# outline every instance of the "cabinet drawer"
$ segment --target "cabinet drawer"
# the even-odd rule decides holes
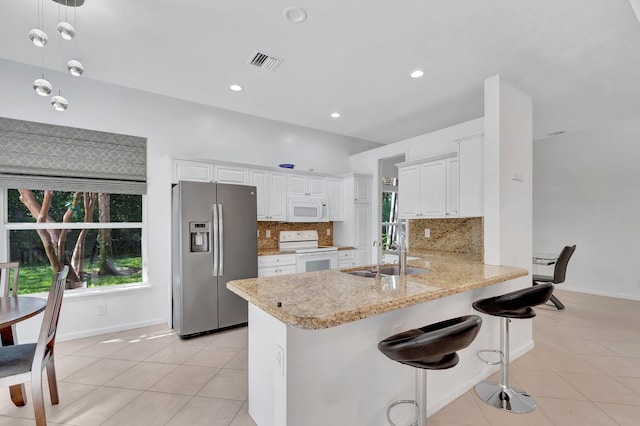
[[[258,267],[258,277],[267,277],[284,275],[296,273],[296,269],[295,265],[280,265],[282,266]]]
[[[339,251],[338,252],[338,258],[339,262],[341,261],[348,260],[352,260],[354,257],[354,250],[341,250]]]
[[[355,260],[356,259],[339,259],[338,264],[338,269],[348,269],[353,268],[357,266]]]
[[[258,256],[258,267],[268,266],[289,265],[295,265],[296,263],[295,254],[288,254],[284,255],[276,255]]]

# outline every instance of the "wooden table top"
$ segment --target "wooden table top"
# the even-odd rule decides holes
[[[0,297],[0,328],[4,328],[7,327],[36,315],[44,310],[46,306],[46,300],[38,297],[17,296],[19,297]]]

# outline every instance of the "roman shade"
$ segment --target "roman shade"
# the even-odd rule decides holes
[[[146,194],[146,138],[12,119],[0,117],[0,187],[30,189],[47,189],[63,191],[78,191],[135,194]]]

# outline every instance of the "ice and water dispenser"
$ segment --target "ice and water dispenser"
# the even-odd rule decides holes
[[[210,222],[189,222],[190,234],[190,239],[191,243],[190,248],[190,252],[209,252],[210,250],[209,244],[210,238]]]

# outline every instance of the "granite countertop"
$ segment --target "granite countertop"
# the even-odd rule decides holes
[[[306,273],[231,281],[226,286],[233,292],[288,325],[306,329],[323,329],[369,317],[524,276],[528,274],[528,270],[517,267],[484,265],[480,255],[430,251],[413,252],[409,255],[420,257],[407,262],[410,267],[428,269],[429,273],[412,275],[383,277],[379,280],[351,275],[335,270],[329,270]],[[352,270],[365,269],[361,267]]]

